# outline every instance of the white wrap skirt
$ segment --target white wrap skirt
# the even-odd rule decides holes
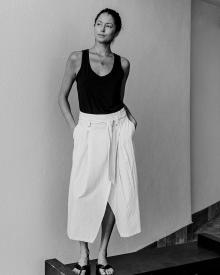
[[[121,237],[128,237],[141,232],[138,190],[138,180],[135,157],[135,148],[133,138],[135,131],[135,127],[133,122],[129,120],[124,107],[116,112],[108,114],[93,114],[85,113],[80,111],[78,122],[73,132],[73,138],[74,144],[72,156],[72,166],[70,178],[68,200],[67,234],[70,239],[83,241],[92,243],[96,239],[106,208],[108,202],[115,216],[115,223]]]

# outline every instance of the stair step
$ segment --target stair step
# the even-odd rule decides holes
[[[188,242],[190,243],[180,244],[168,247],[152,248],[147,247],[135,252],[114,256],[109,256],[108,261],[115,269],[115,275],[121,275],[146,274],[151,275],[166,274],[173,275],[171,274],[180,275],[205,275],[209,274],[216,275],[220,274],[220,239],[217,235],[205,233],[198,233],[198,241]],[[57,259],[45,260],[45,265],[46,275],[71,275],[76,274],[71,270],[73,267],[73,263],[63,265]],[[96,259],[91,260],[91,274],[95,274],[95,269]],[[51,265],[51,269],[48,267]]]
[[[220,237],[220,215],[212,219],[202,226],[195,232],[196,234],[201,233],[206,233],[213,234],[219,237]]]
[[[175,246],[158,248],[144,248],[136,252],[116,256],[108,257],[109,263],[113,265],[117,271],[117,274],[161,274],[168,271],[173,273],[191,269],[194,270],[198,269],[199,264],[215,260],[219,263],[220,261],[220,253],[215,250],[210,250],[205,247],[209,247],[211,247],[207,245],[208,241],[207,240],[211,236],[207,235],[201,235],[199,239],[199,247],[195,241],[189,243],[176,245]],[[216,241],[219,246],[219,239],[215,237],[211,237],[210,244]],[[91,260],[92,268],[95,269],[95,260]],[[71,268],[72,264],[66,265]],[[202,247],[204,241],[205,243],[204,247]],[[189,273],[181,273],[184,274],[191,274]]]

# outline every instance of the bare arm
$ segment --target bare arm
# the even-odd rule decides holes
[[[60,92],[58,98],[58,103],[60,107],[61,111],[65,118],[69,126],[72,130],[73,133],[76,123],[71,112],[70,103],[69,105],[68,97],[76,77],[77,63],[77,54],[79,53],[74,52],[69,55],[69,56],[67,60],[64,74],[61,85]]]
[[[122,81],[121,90],[121,98],[124,98],[125,88],[125,87],[127,80],[130,70],[130,63],[127,59],[122,57],[122,64],[121,64],[124,71],[124,76]],[[134,124],[136,129],[137,124],[136,120],[135,120],[127,106],[124,103],[124,107],[126,111],[128,117]]]

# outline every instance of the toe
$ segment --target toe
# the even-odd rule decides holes
[[[74,273],[79,274],[80,271],[76,268],[73,269]]]
[[[110,268],[106,270],[107,274],[112,275],[114,272],[115,271],[111,268]]]
[[[104,269],[103,268],[99,268],[100,273],[103,275],[107,274],[106,273]]]

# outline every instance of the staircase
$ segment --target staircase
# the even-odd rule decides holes
[[[220,215],[219,215],[201,227],[196,232],[196,241],[165,247],[154,248],[156,247],[147,247],[132,253],[131,253],[108,257],[109,264],[112,264],[115,269],[115,275],[132,275],[137,274],[156,275],[160,274],[179,275],[220,275]],[[75,273],[71,270],[74,263],[63,264],[56,259],[50,259],[45,261],[45,275],[74,275]],[[92,270],[92,274],[95,274],[95,265],[96,259],[91,260]]]

